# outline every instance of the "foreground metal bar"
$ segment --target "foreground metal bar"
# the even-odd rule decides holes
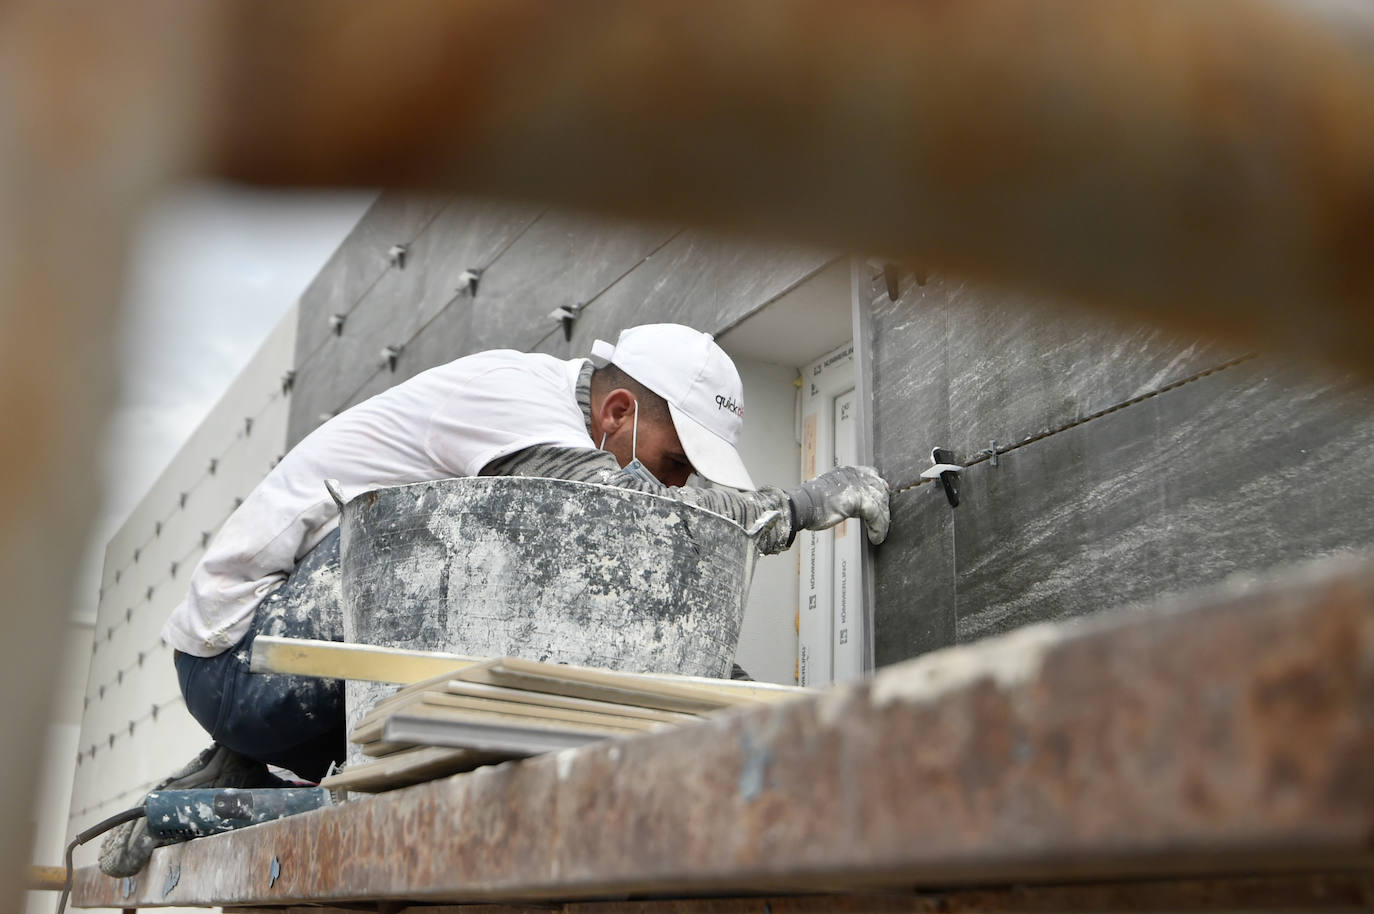
[[[916,267],[983,277],[1184,328],[1325,354],[1368,375],[1374,365],[1374,31],[1374,12],[1355,3],[1295,3],[1284,0],[1162,0],[1124,5],[1055,0],[836,3],[832,0],[680,0],[559,5],[536,0],[502,2],[259,2],[225,3],[223,95],[214,100],[211,167],[228,176],[272,183],[406,183],[730,228],[901,258]]]
[[[885,669],[868,684],[706,721],[699,726],[530,759],[157,851],[145,873],[125,884],[86,869],[79,874],[76,903],[87,906],[331,903],[354,900],[549,901],[642,894],[679,896],[766,891],[850,891],[868,886],[916,888],[1237,873],[1372,871],[1374,847],[1374,570],[1366,560],[1319,564],[1252,592],[1217,592],[1193,602],[1068,626],[1041,626]]]
[[[771,896],[623,901],[574,902],[554,907],[542,905],[429,905],[405,908],[391,914],[993,914],[1045,914],[1049,912],[1126,912],[1353,911],[1374,906],[1374,875],[1332,874],[1133,882],[940,891]],[[356,909],[310,907],[306,908],[238,908],[233,914],[356,914]]]
[[[28,890],[53,891],[60,891],[64,888],[66,881],[66,872],[64,867],[31,865],[28,870],[27,881]]]

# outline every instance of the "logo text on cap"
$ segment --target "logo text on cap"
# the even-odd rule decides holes
[[[737,404],[733,397],[728,398],[723,395],[716,395],[715,401],[719,409],[724,409],[733,412],[742,419],[744,412],[743,407]]]

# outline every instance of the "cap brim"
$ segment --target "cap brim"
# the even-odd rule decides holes
[[[756,488],[739,454],[732,445],[693,419],[670,402],[668,405],[672,419],[685,453],[697,473],[715,483],[743,490],[752,490]]]

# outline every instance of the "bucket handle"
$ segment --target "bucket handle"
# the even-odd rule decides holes
[[[766,512],[760,515],[751,526],[744,531],[747,538],[754,542],[760,535],[769,525],[780,517],[782,512],[775,509]]]
[[[335,479],[326,479],[324,482],[325,487],[329,494],[336,504],[342,516],[345,506],[345,500],[341,489],[341,485],[339,481]]]

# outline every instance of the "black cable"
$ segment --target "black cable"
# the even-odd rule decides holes
[[[66,848],[65,857],[66,874],[64,887],[60,896],[57,914],[64,914],[73,879],[73,852],[76,847],[89,841],[120,825],[146,815],[146,807],[141,805],[108,817],[90,828],[78,834]]]

